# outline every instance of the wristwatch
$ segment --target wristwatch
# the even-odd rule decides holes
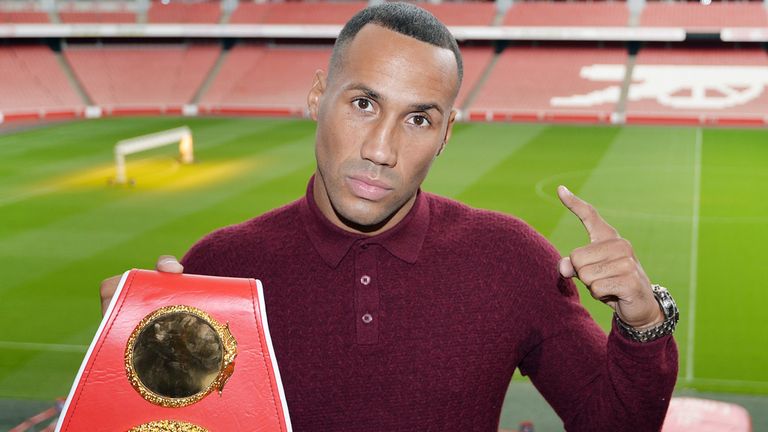
[[[649,329],[639,330],[627,324],[620,319],[618,315],[614,313],[615,320],[624,335],[633,340],[639,342],[649,342],[673,333],[679,320],[679,311],[674,300],[667,289],[655,283],[652,287],[652,291],[664,314],[665,320],[661,323]]]

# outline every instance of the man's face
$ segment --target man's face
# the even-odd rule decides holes
[[[314,186],[314,196],[322,212],[335,224],[347,230],[374,233],[388,229],[404,217],[411,208],[417,192],[435,158],[443,148],[449,137],[455,114],[452,107],[458,84],[456,61],[453,52],[369,23],[361,29],[344,50],[340,63],[328,81],[320,70],[308,98],[310,113],[317,122],[316,143],[317,169]]]

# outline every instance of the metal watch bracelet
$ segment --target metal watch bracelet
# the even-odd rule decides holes
[[[623,322],[615,312],[614,318],[619,328],[623,334],[632,340],[643,343],[652,341],[673,333],[679,320],[679,311],[674,300],[667,289],[659,285],[653,285],[652,288],[654,296],[659,304],[665,316],[665,320],[661,323],[649,329],[639,330]]]

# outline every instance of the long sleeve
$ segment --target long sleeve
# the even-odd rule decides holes
[[[648,343],[637,343],[626,338],[614,327],[607,337],[580,304],[572,282],[561,280],[555,298],[543,296],[552,312],[544,317],[541,325],[548,328],[541,331],[542,337],[527,354],[520,366],[522,372],[530,377],[534,384],[562,419],[567,431],[657,431],[661,428],[675,383],[678,369],[677,346],[670,335]]]

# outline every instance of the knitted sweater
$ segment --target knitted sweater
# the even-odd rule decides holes
[[[568,431],[650,431],[660,429],[677,375],[677,349],[671,335],[643,345],[626,339],[614,329],[606,336],[581,305],[575,285],[557,274],[558,252],[529,226],[514,217],[476,209],[436,195],[420,192],[410,213],[394,228],[373,237],[352,234],[335,227],[324,217],[312,198],[312,181],[303,199],[248,221],[213,232],[193,246],[182,260],[186,272],[219,276],[259,278],[263,283],[269,324],[294,431],[496,431],[506,390],[516,367],[531,380],[562,419]]]

